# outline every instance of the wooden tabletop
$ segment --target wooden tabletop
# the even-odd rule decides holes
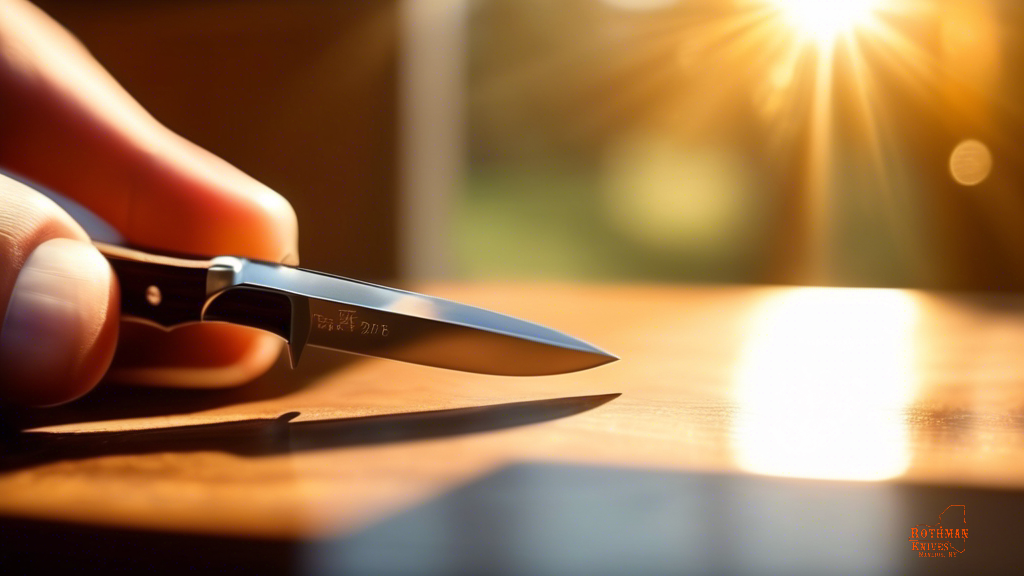
[[[495,377],[460,373],[310,349],[294,372],[281,363],[262,379],[238,390],[199,392],[107,386],[69,407],[9,415],[22,431],[9,435],[0,475],[0,514],[5,517],[202,534],[303,539],[356,531],[513,463],[532,462],[890,482],[1024,488],[1024,299],[1006,295],[960,295],[888,290],[753,287],[615,286],[473,284],[426,286],[431,293],[537,321],[588,341],[621,357],[619,362],[580,373],[538,378]]]

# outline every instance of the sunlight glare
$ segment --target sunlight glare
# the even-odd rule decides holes
[[[913,398],[916,382],[913,355],[917,302],[911,293],[897,290],[810,288],[788,290],[768,300],[754,324],[738,366],[734,391],[739,411],[734,434],[735,457],[740,468],[755,473],[792,477],[861,480],[879,480],[901,475],[909,465],[909,450],[902,414]]]
[[[870,22],[883,0],[771,0],[774,5],[780,12],[786,22],[800,35],[806,39],[816,42],[819,46],[833,43],[837,37],[852,32],[856,27]]]

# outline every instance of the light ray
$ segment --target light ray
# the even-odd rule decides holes
[[[823,47],[830,47],[839,36],[849,34],[858,27],[868,24],[881,4],[881,0],[834,0],[830,1],[812,0],[771,0],[771,4],[779,10],[786,23],[805,39],[811,40]]]
[[[937,18],[934,0],[690,0],[658,11],[657,17],[634,11],[626,20],[605,9],[588,34],[576,35],[535,67],[513,67],[504,74],[492,75],[477,93],[500,103],[525,85],[536,102],[556,102],[545,113],[557,122],[561,135],[584,146],[613,146],[616,141],[641,132],[685,144],[694,142],[735,143],[758,138],[784,193],[794,197],[786,205],[800,207],[800,228],[790,233],[798,239],[795,269],[803,274],[787,274],[787,280],[811,283],[832,283],[829,262],[837,261],[834,213],[837,170],[854,166],[834,159],[838,143],[865,154],[870,189],[857,192],[877,195],[887,233],[900,245],[907,242],[913,230],[903,230],[893,196],[898,189],[889,181],[892,156],[900,154],[885,137],[888,99],[881,96],[894,87],[920,104],[920,111],[939,115],[943,104],[934,97],[941,84],[941,62],[903,25],[909,21],[919,29],[934,25],[926,20]],[[895,248],[908,262],[915,259],[902,245]],[[550,12],[537,12],[542,22]]]

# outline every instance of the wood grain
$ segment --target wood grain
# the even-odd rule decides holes
[[[1024,299],[1014,296],[942,294],[904,291],[733,287],[518,285],[467,284],[420,287],[432,293],[534,320],[577,336],[622,357],[620,362],[585,372],[544,378],[489,377],[310,350],[294,372],[282,361],[270,374],[239,390],[198,392],[108,386],[69,407],[4,415],[22,431],[8,434],[0,467],[0,515],[98,525],[239,536],[302,538],[353,531],[510,463],[532,461],[833,478],[1024,487],[1024,361]]]

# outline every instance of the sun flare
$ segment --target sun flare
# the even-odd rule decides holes
[[[884,0],[771,0],[771,2],[789,26],[804,39],[812,41],[820,45],[830,44],[838,37],[852,32],[860,26],[868,24]]]

